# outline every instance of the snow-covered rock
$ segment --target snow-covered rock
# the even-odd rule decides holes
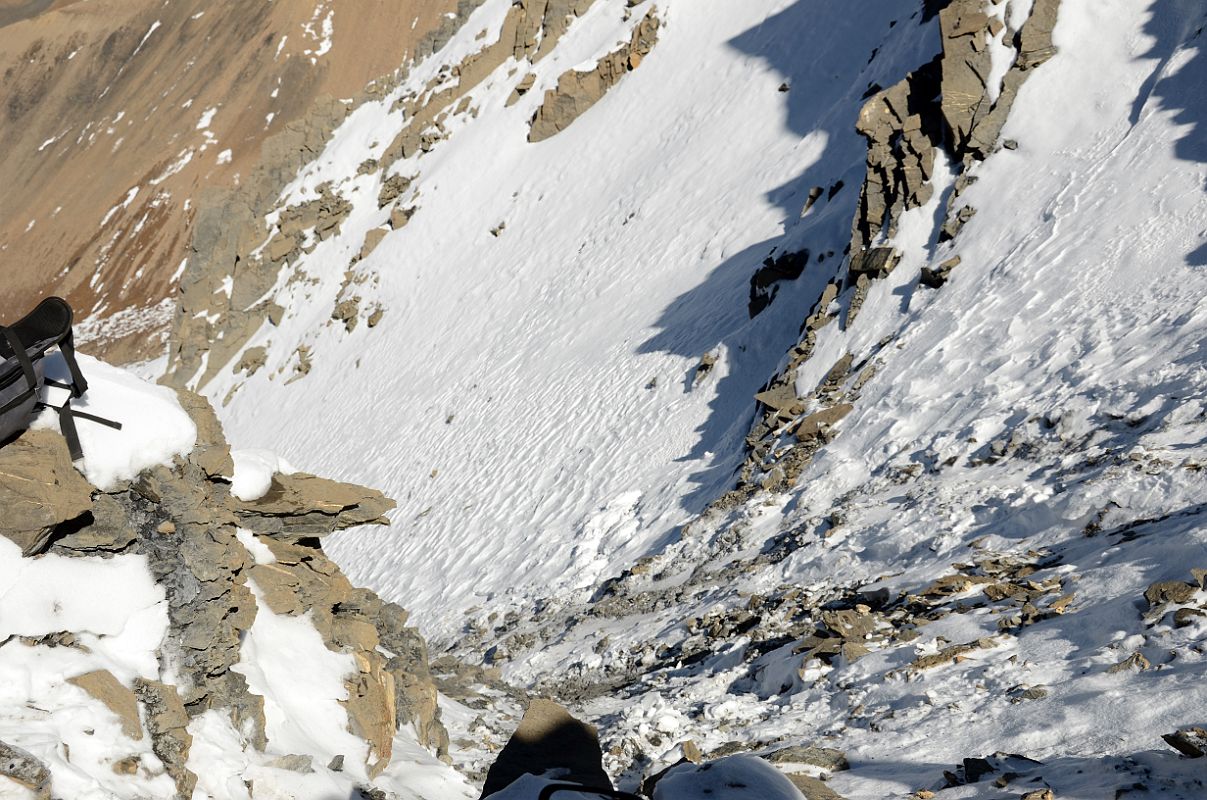
[[[317,536],[377,519],[392,503],[374,491],[300,474],[270,476],[266,496],[244,501],[230,494],[229,449],[208,404],[197,396],[147,384],[115,368],[81,359],[93,387],[78,406],[111,416],[132,414],[121,430],[84,440],[83,474],[107,479],[104,489],[88,482],[70,461],[62,437],[49,430],[29,430],[0,450],[0,493],[12,511],[0,517],[0,750],[15,747],[2,772],[32,790],[63,798],[208,797],[316,796],[375,784],[396,791],[437,784],[448,797],[465,797],[465,785],[436,758],[447,749],[423,641],[406,623],[406,611],[352,585],[322,551]],[[13,786],[0,776],[0,793]]]

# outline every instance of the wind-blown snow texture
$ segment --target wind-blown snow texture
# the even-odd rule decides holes
[[[941,773],[967,757],[1008,750],[1047,762],[1041,777],[1063,797],[1099,798],[1138,781],[1171,796],[1194,797],[1196,778],[1158,738],[1176,726],[1205,723],[1203,620],[1182,627],[1141,617],[1147,584],[1207,567],[1207,537],[1202,528],[1207,397],[1207,242],[1204,10],[1193,1],[1065,0],[1054,36],[1059,52],[1024,84],[1003,135],[1019,143],[974,168],[978,181],[960,197],[978,212],[952,243],[935,243],[947,195],[909,213],[897,233],[902,265],[873,287],[855,325],[825,327],[797,383],[807,393],[843,353],[882,362],[852,411],[791,492],[687,524],[732,483],[759,386],[774,372],[848,240],[865,151],[853,125],[868,85],[890,86],[940,50],[936,25],[899,0],[846,4],[793,0],[666,0],[656,49],[593,109],[555,138],[530,146],[526,122],[558,74],[615,48],[648,5],[623,22],[621,2],[598,2],[536,69],[537,86],[511,108],[503,104],[526,70],[505,65],[472,94],[479,115],[450,118],[451,139],[397,167],[417,179],[419,212],[356,267],[365,297],[386,309],[379,326],[347,333],[329,317],[351,256],[389,213],[376,207],[381,175],[357,175],[357,166],[382,152],[402,123],[388,99],[359,108],[286,196],[306,200],[329,179],[355,204],[339,235],[320,244],[276,295],[288,314],[250,343],[269,345],[269,366],[242,384],[222,413],[240,446],[273,448],[299,467],[382,487],[400,501],[392,529],[351,534],[330,544],[351,577],[410,607],[426,635],[448,645],[489,612],[573,616],[601,582],[652,554],[655,594],[728,563],[750,568],[677,604],[602,622],[532,628],[535,644],[512,654],[506,676],[523,684],[596,674],[636,651],[688,639],[683,622],[789,585],[820,592],[858,586],[913,593],[981,553],[1043,553],[1035,581],[1059,577],[1075,596],[1068,611],[1012,633],[998,633],[998,616],[981,603],[920,629],[918,639],[850,661],[804,664],[791,645],[758,653],[740,636],[711,661],[641,677],[626,700],[597,699],[587,707],[611,744],[633,744],[650,756],[687,737],[707,750],[729,741],[833,740],[849,753],[853,769],[830,780],[848,798],[881,798],[944,785]],[[746,320],[747,280],[766,255],[802,247],[834,257],[783,288],[767,312]],[[488,0],[444,52],[408,79],[416,87],[496,35],[508,0]],[[992,635],[995,641],[960,663],[914,675],[904,668],[917,656]],[[963,261],[941,291],[917,287],[918,270],[958,254]],[[289,384],[270,378],[302,343],[314,352],[309,376]],[[753,563],[785,531],[797,548],[783,560]],[[801,216],[809,188],[846,186]],[[995,797],[989,783],[950,790],[941,797]],[[1042,684],[1050,696],[1014,704],[1011,690]],[[227,373],[206,390],[220,402],[241,379]],[[1152,669],[1106,673],[1136,651]],[[694,365],[711,351],[718,365],[696,385]]]
[[[503,108],[512,86],[504,67],[473,96],[482,109],[477,120],[454,119],[452,140],[399,169],[420,174],[418,212],[407,227],[390,235],[358,269],[378,274],[385,315],[378,327],[348,336],[328,324],[334,295],[365,231],[385,221],[376,204],[378,176],[354,177],[357,165],[386,147],[400,122],[387,100],[357,110],[316,165],[290,189],[299,198],[326,180],[348,181],[356,208],[338,237],[320,245],[301,266],[320,286],[293,285],[286,298],[295,317],[261,335],[284,364],[298,343],[313,341],[317,355],[310,376],[285,388],[269,379],[274,361],[246,384],[224,413],[237,442],[276,449],[302,470],[335,460],[343,471],[391,490],[400,504],[388,542],[379,533],[348,537],[333,550],[356,575],[403,599],[434,636],[453,636],[462,623],[457,613],[477,603],[520,602],[534,592],[590,587],[647,553],[729,485],[755,393],[795,337],[809,289],[829,275],[802,280],[752,325],[744,305],[751,272],[772,249],[810,238],[841,252],[858,192],[863,148],[852,122],[869,81],[890,82],[938,50],[934,26],[921,29],[897,3],[873,4],[878,20],[855,18],[840,6],[797,4],[769,16],[775,4],[665,4],[662,40],[639,68],[565,132],[537,146],[526,144],[527,124],[547,85],[626,38],[622,3],[597,3],[537,68],[538,84],[515,107]],[[448,61],[483,45],[473,38],[483,26],[496,26],[509,2],[487,2],[452,44]],[[796,222],[810,186],[847,183],[834,201]],[[688,391],[699,358],[712,350],[723,356],[710,382]],[[438,580],[408,581],[406,565],[419,564]],[[437,66],[417,70],[410,83],[423,86]],[[887,49],[866,71],[860,68],[875,47]],[[887,26],[895,18],[912,29],[901,37]],[[206,390],[221,401],[228,382]],[[797,87],[791,94],[776,92],[786,78]]]

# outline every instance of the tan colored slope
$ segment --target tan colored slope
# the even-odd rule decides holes
[[[279,0],[274,3],[179,0],[0,0],[0,301],[0,321],[9,321],[47,293],[67,296],[82,317],[108,318],[112,325],[88,328],[97,348],[116,360],[133,360],[159,353],[171,309],[161,303],[173,294],[179,266],[186,257],[196,199],[206,187],[234,187],[260,165],[263,142],[289,128],[304,125],[317,100],[335,98],[358,96],[370,81],[390,75],[430,42],[456,0]]]

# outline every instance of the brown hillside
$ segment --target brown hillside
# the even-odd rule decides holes
[[[46,293],[67,296],[81,317],[92,317],[83,337],[114,360],[131,361],[159,354],[180,266],[188,254],[189,229],[197,198],[206,187],[233,187],[260,165],[264,141],[304,119],[319,98],[353,98],[372,80],[391,74],[430,42],[455,0],[279,0],[273,3],[135,0],[0,0],[0,252],[0,321],[10,321]]]

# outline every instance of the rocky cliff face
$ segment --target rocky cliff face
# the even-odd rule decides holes
[[[302,755],[281,751],[288,743],[274,740],[273,723],[266,716],[265,685],[249,686],[247,642],[254,640],[257,620],[267,616],[305,621],[330,652],[348,658],[356,667],[344,676],[341,700],[348,733],[365,743],[365,764],[339,768],[372,780],[390,764],[397,729],[412,729],[415,742],[443,757],[448,747],[422,637],[407,625],[407,612],[367,590],[353,586],[322,550],[322,537],[349,526],[384,522],[383,514],[395,504],[378,492],[303,474],[276,475],[267,494],[251,503],[233,499],[229,488],[234,464],[219,425],[206,400],[183,391],[179,398],[198,428],[197,444],[187,458],[143,472],[138,478],[102,493],[76,471],[57,432],[31,430],[0,450],[0,535],[20,547],[23,560],[78,559],[80,575],[106,560],[142,562],[165,600],[166,625],[152,662],[122,681],[98,660],[95,670],[63,677],[113,711],[130,741],[146,740],[155,758],[122,753],[99,761],[133,780],[168,774],[179,797],[191,798],[201,760],[189,760],[197,721],[210,712],[228,721],[239,748],[280,757]],[[0,647],[29,650],[30,657],[48,647],[80,648],[83,653],[108,646],[103,635],[85,641],[90,632],[68,626],[34,636],[9,636]],[[46,772],[51,785],[56,779],[55,764]]]
[[[980,0],[953,0],[938,13],[942,53],[889,88],[869,87],[871,94],[860,113],[856,128],[868,143],[865,178],[861,189],[844,271],[834,276],[817,298],[802,325],[802,338],[789,354],[786,367],[756,396],[759,406],[758,419],[747,441],[752,453],[741,473],[738,489],[720,500],[724,507],[760,489],[783,490],[792,486],[817,450],[828,441],[828,430],[851,411],[861,389],[878,369],[875,353],[855,363],[853,354],[846,353],[829,367],[821,383],[802,394],[797,384],[798,369],[813,356],[819,330],[835,320],[846,328],[854,324],[872,282],[890,274],[901,256],[892,243],[901,215],[932,200],[938,184],[944,193],[945,217],[936,240],[952,240],[976,209],[960,203],[960,193],[976,179],[973,168],[1009,142],[998,141],[1021,84],[1054,53],[1052,34],[1061,0],[1037,0],[1022,19],[1003,2],[986,7]],[[960,262],[958,255],[924,271],[921,283],[937,289]],[[783,276],[782,265],[770,264],[752,279],[752,303],[760,276]],[[937,177],[936,168],[952,174]]]
[[[91,323],[80,333],[111,360],[136,360],[159,355],[185,263],[210,247],[202,209],[219,201],[201,199],[208,188],[223,194],[253,184],[251,199],[279,169],[292,174],[329,132],[344,106],[333,98],[356,99],[371,81],[392,76],[410,60],[427,55],[447,41],[455,0],[401,4],[377,0],[346,7],[324,0],[293,0],[268,4],[241,4],[218,11],[205,2],[104,1],[100,2],[15,2],[0,7],[0,70],[3,74],[0,181],[7,188],[0,202],[0,252],[14,315],[45,294],[65,295]]]

